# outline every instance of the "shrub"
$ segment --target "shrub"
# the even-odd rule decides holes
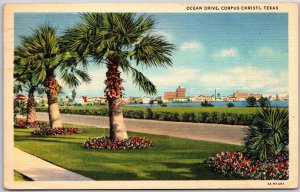
[[[52,128],[54,129],[48,128],[38,128],[34,130],[35,131],[31,133],[34,135],[42,136],[57,135],[67,135],[81,133],[83,132],[77,128]]]
[[[289,167],[288,154],[286,153],[279,154],[273,157],[268,157],[265,161],[261,161],[258,159],[252,158],[249,154],[242,152],[222,152],[215,155],[209,157],[209,159],[204,162],[207,167],[211,170],[218,173],[231,178],[251,179],[270,180],[287,180],[289,177],[289,173],[288,169]]]
[[[181,114],[180,117],[180,121],[185,122],[196,122],[196,114],[195,113],[185,112]]]
[[[143,119],[144,117],[144,111],[142,110],[125,110],[123,112],[123,116],[126,118]]]
[[[223,112],[213,112],[215,111],[207,112],[175,112],[155,110],[149,107],[144,110],[140,109],[129,109],[125,108],[123,111],[124,118],[147,119],[161,120],[170,121],[195,122],[199,122],[206,123],[204,122],[213,123],[219,123],[241,125],[251,125],[254,119],[254,114],[239,114]],[[107,116],[109,115],[109,111],[107,107],[91,108],[87,108],[81,107],[83,108],[62,108],[61,113],[77,114],[88,115],[94,115]],[[42,111],[47,112],[47,108],[37,108],[37,111]]]
[[[264,160],[269,156],[273,156],[288,150],[289,133],[288,129],[289,121],[288,109],[270,108],[262,108],[255,117],[256,119],[255,124],[249,127],[248,131],[244,139],[245,143],[245,150],[252,155]]]
[[[226,115],[223,113],[218,113],[217,117],[216,118],[216,123],[222,124],[226,123]]]
[[[217,112],[211,112],[211,114],[210,112],[206,118],[205,122],[209,123],[213,123],[217,122],[217,117],[219,113]]]
[[[153,142],[148,139],[145,138],[131,137],[127,139],[123,140],[110,140],[110,138],[108,137],[98,137],[94,138],[90,138],[85,141],[82,145],[84,148],[91,149],[107,149],[111,150],[111,149],[115,150],[126,149],[137,149],[148,148],[152,146],[153,146]]]
[[[257,102],[255,97],[252,96],[247,98],[246,97],[247,107],[253,107],[257,106]]]
[[[227,113],[226,116],[226,120],[227,124],[230,124],[237,125],[239,121],[238,120],[238,115],[236,114],[231,113]]]
[[[197,118],[197,122],[201,122],[202,123],[206,122],[206,119],[209,113],[207,112],[201,112],[203,113],[198,113]]]
[[[151,109],[152,108],[147,108],[145,113],[144,114],[144,119],[152,119],[153,117],[153,113]]]
[[[153,114],[153,119],[157,120],[172,121],[179,121],[179,113],[175,112],[168,112],[154,111]]]
[[[206,99],[204,102],[201,102],[201,106],[204,107],[213,107],[213,104],[209,103]]]
[[[234,103],[230,103],[232,102],[228,103],[227,102],[227,106],[228,108],[235,107]]]
[[[259,103],[260,107],[269,107],[270,105],[270,100],[266,97],[261,97],[257,102]]]

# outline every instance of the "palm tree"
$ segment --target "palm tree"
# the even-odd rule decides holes
[[[264,108],[265,107],[269,107],[270,105],[270,100],[266,97],[262,97],[256,101],[260,104],[260,107]]]
[[[147,94],[152,95],[157,93],[156,88],[154,84],[131,64],[139,65],[146,68],[151,67],[165,67],[173,65],[170,58],[173,49],[173,45],[169,43],[161,36],[149,34],[153,29],[156,21],[149,16],[143,15],[138,16],[132,13],[85,13],[81,15],[82,22],[66,31],[63,39],[66,46],[69,49],[76,52],[84,60],[90,58],[96,63],[100,65],[105,64],[107,69],[105,82],[106,87],[104,91],[108,101],[109,108],[110,130],[110,137],[112,140],[117,139],[124,139],[128,138],[123,119],[122,104],[122,83],[121,72],[130,73],[133,77],[133,83],[137,85]]]
[[[249,107],[253,107],[257,106],[257,102],[256,104],[257,101],[255,97],[251,96],[251,97],[246,98],[247,106]]]
[[[28,97],[26,106],[27,110],[27,116],[26,120],[29,124],[36,121],[36,115],[35,104],[34,93],[37,91],[40,95],[44,90],[41,83],[37,81],[36,76],[37,75],[33,72],[32,65],[29,64],[31,63],[26,64],[27,60],[22,58],[22,53],[18,46],[15,50],[14,59],[14,77],[15,81],[14,88],[14,93],[16,94],[25,90],[28,92]]]
[[[21,36],[22,44],[18,48],[18,57],[22,58],[23,62],[21,64],[32,69],[35,76],[36,81],[43,84],[48,101],[48,108],[50,128],[62,127],[61,117],[60,116],[59,106],[57,99],[61,88],[56,78],[57,71],[59,70],[62,80],[70,87],[75,87],[79,85],[81,80],[85,82],[90,82],[90,78],[86,71],[86,66],[84,62],[78,62],[78,55],[68,51],[63,51],[60,39],[56,34],[56,29],[46,24],[42,25],[32,31],[34,32],[29,36]],[[77,68],[77,64],[84,64],[82,69]]]

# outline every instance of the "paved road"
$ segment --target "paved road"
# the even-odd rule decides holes
[[[159,121],[151,120],[129,119],[125,119],[126,128],[129,131],[154,134],[159,135],[163,135],[181,138],[186,138],[196,140],[200,140],[213,141],[230,144],[243,145],[242,140],[245,134],[247,126],[233,125],[223,125],[217,124],[197,123],[181,122]],[[108,117],[67,114],[61,114],[63,122],[64,123],[93,126],[101,128],[108,128],[109,124]],[[48,114],[43,112],[38,112],[37,116],[39,120],[44,120],[48,121]]]

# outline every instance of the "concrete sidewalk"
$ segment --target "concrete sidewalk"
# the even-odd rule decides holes
[[[14,169],[19,172],[35,181],[93,181],[93,179],[88,178],[73,172],[67,170],[52,164],[48,162],[20,150],[16,148],[14,148]]]

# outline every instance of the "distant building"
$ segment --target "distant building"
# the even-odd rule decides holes
[[[199,99],[200,102],[209,101],[215,101],[215,97],[213,96],[208,96],[201,95],[200,94]]]
[[[221,101],[228,102],[234,101],[237,99],[233,97],[229,97],[225,96],[221,98]]]
[[[256,99],[260,99],[262,96],[262,94],[258,93],[248,93],[236,91],[236,92],[233,93],[233,97],[237,100],[245,100],[250,97],[255,97]]]
[[[27,101],[27,97],[26,96],[22,94],[19,94],[15,96],[15,100],[24,101],[26,102]]]
[[[84,101],[85,102],[89,101],[88,100],[87,96],[82,96],[82,98]]]
[[[36,96],[38,97],[34,97],[36,102],[39,103],[43,102],[47,103],[47,97],[42,97]]]
[[[151,99],[150,97],[143,97],[142,102],[144,104],[149,104]]]
[[[164,99],[180,99],[185,98],[185,94],[186,90],[184,87],[178,86],[178,89],[177,87],[176,92],[164,92]]]
[[[69,98],[62,98],[62,102],[69,102]]]
[[[202,95],[198,96],[192,97],[190,99],[191,102],[198,102],[211,101],[215,101],[215,97],[213,96],[207,96]]]
[[[176,98],[176,92],[164,92],[164,98],[167,99],[172,99]]]
[[[130,97],[124,97],[122,98],[123,104],[129,104],[130,102]]]
[[[180,87],[180,85],[176,90],[176,98],[178,99],[185,98],[185,94],[186,90],[184,87]]]
[[[84,105],[85,103],[83,98],[81,97],[79,98],[75,98],[74,100],[75,104],[77,104]]]

